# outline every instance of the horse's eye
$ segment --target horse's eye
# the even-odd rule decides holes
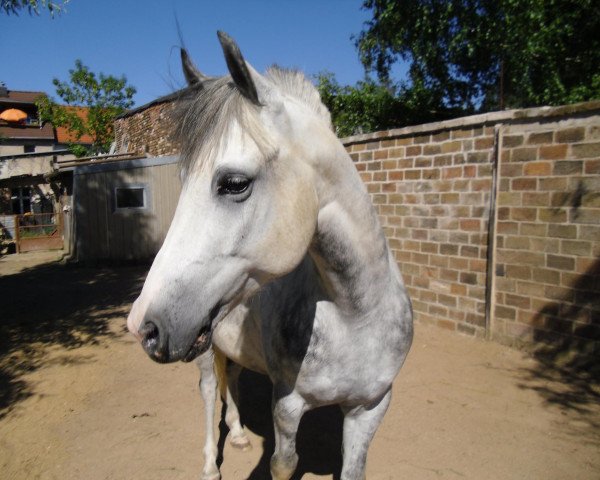
[[[236,174],[230,174],[226,175],[219,179],[217,186],[217,193],[220,195],[238,195],[242,194],[247,191],[251,183],[250,179],[242,175]]]

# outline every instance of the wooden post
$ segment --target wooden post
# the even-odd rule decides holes
[[[20,252],[20,246],[19,219],[19,215],[14,215],[15,240],[16,252],[18,255]]]

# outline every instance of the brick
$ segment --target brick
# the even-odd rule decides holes
[[[422,146],[418,145],[420,146],[410,146],[406,148],[406,155],[409,156],[414,156],[421,155],[422,153]]]
[[[443,169],[442,178],[447,179],[455,178],[459,178],[462,177],[462,167],[451,167],[449,168],[445,168]]]
[[[600,142],[596,142],[594,143],[588,143],[573,145],[571,147],[572,154],[574,157],[579,159],[584,158],[595,158],[600,157]]]
[[[381,146],[380,142],[376,141],[377,142],[371,142],[366,144],[366,150],[377,150],[381,148]]]
[[[386,183],[382,185],[382,191],[385,192],[396,192],[396,184],[394,183]]]
[[[448,155],[438,155],[434,157],[433,166],[436,167],[440,167],[452,165],[452,156]]]
[[[548,226],[543,223],[530,223],[524,222],[520,224],[519,232],[521,235],[545,237],[547,234],[547,230]]]
[[[455,139],[456,138],[469,138],[473,136],[473,131],[470,129],[463,129],[459,130],[453,130],[451,133],[451,138]]]
[[[577,236],[577,227],[573,225],[567,225],[551,224],[548,228],[548,236],[553,237],[565,239],[575,239]]]
[[[533,282],[518,281],[516,285],[516,290],[518,294],[533,297],[543,297],[545,294],[545,286],[538,282],[532,283]]]
[[[509,147],[516,147],[522,145],[524,142],[524,136],[522,135],[503,135],[502,140],[502,144],[503,148]]]
[[[525,162],[537,160],[537,147],[524,147],[522,148],[516,148],[511,151],[511,162]]]
[[[404,156],[404,152],[405,152],[403,147],[397,147],[393,148],[388,149],[388,158],[393,159],[403,158]]]
[[[506,273],[506,277],[509,278],[528,280],[532,278],[532,270],[530,266],[520,265],[508,265],[505,267]]]
[[[507,293],[505,299],[506,305],[514,307],[521,309],[529,309],[531,304],[530,298],[525,296]]]
[[[555,139],[556,143],[572,143],[579,142],[583,140],[585,136],[585,127],[573,127],[557,131],[555,134]]]
[[[584,172],[586,174],[600,174],[600,159],[596,159],[594,160],[587,160],[585,161]]]
[[[431,136],[431,141],[436,142],[441,142],[449,139],[450,137],[450,131],[443,131],[438,133]]]
[[[382,150],[378,150],[374,152],[374,159],[376,160],[380,160],[387,159],[389,154],[389,151],[386,149]]]
[[[561,177],[557,177],[553,178],[545,178],[539,179],[539,185],[538,189],[542,191],[563,191],[567,189],[567,178]]]
[[[525,192],[522,197],[524,205],[533,206],[545,206],[549,204],[550,200],[550,195],[548,192],[536,193],[529,192]]]
[[[543,222],[556,223],[563,223],[567,221],[567,211],[563,208],[539,208],[539,215],[538,219]]]
[[[506,319],[513,320],[516,318],[516,312],[515,308],[498,305],[497,304],[494,310],[494,315],[498,317]]]
[[[396,180],[394,181],[403,180],[404,178],[404,172],[402,171],[390,171],[388,174],[389,181],[390,180]]]
[[[588,192],[583,195],[581,199],[581,207],[586,208],[600,208],[600,192]],[[597,213],[600,215],[600,212]]]
[[[600,211],[596,208],[580,208],[576,209],[572,209],[569,213],[569,221],[573,223],[584,224],[593,224],[600,225]]]
[[[488,161],[489,157],[489,152],[484,151],[482,152],[469,152],[467,155],[467,162],[470,163],[483,163]]]
[[[556,160],[563,159],[567,158],[568,145],[564,144],[560,144],[558,145],[549,145],[541,146],[540,149],[539,156],[540,160]]]
[[[420,144],[429,143],[431,140],[431,136],[429,135],[421,135],[413,137],[413,143],[416,144]]]
[[[527,139],[527,143],[533,145],[552,143],[553,139],[553,134],[552,130],[547,132],[538,132],[530,133]]]
[[[592,251],[591,246],[591,242],[586,241],[566,240],[562,240],[561,245],[561,253],[568,255],[585,256],[590,256]]]
[[[548,162],[532,162],[525,164],[523,169],[523,173],[528,176],[545,176],[550,175],[551,171],[551,164]]]
[[[513,164],[507,163],[509,164],[500,164],[500,175],[503,177],[521,177],[523,174],[523,164]]]
[[[565,161],[558,161],[554,163],[553,170],[553,175],[567,175],[580,174],[583,169],[583,162],[574,160],[569,160]]]
[[[436,180],[440,178],[440,170],[437,168],[430,168],[426,170],[423,170],[423,180]]]
[[[361,152],[359,155],[359,160],[362,161],[369,161],[373,160],[373,152],[371,151],[367,152]]]
[[[451,141],[449,142],[444,142],[441,146],[441,153],[450,153],[459,152],[462,150],[463,146],[461,141]]]
[[[481,221],[477,219],[461,219],[460,222],[460,226],[461,230],[466,231],[479,231],[481,228]]]
[[[535,190],[537,185],[537,179],[533,178],[514,178],[511,183],[511,188],[514,190]]]
[[[442,153],[442,149],[441,149],[440,145],[425,145],[423,148],[423,154],[426,155],[436,155]]]
[[[523,207],[524,208],[513,207],[511,210],[511,214],[510,219],[518,221],[532,221],[536,220],[537,214],[537,209],[533,208],[529,208]]]
[[[522,202],[522,198],[521,193],[517,192],[500,192],[497,199],[497,204],[504,206],[519,206]]]
[[[544,268],[534,268],[532,271],[532,277],[534,281],[545,284],[555,285],[560,286],[560,273],[557,271]]]
[[[374,161],[367,164],[367,170],[370,171],[381,170],[381,162],[379,161]]]
[[[528,250],[530,247],[530,241],[529,237],[515,236],[508,236],[504,245],[505,249],[506,248],[518,250]]]
[[[514,234],[518,233],[519,229],[519,223],[515,222],[508,222],[504,221],[502,222],[498,222],[497,227],[497,232],[500,234]]]
[[[600,227],[595,226],[579,225],[579,239],[584,240],[588,240],[596,242],[600,242]]]
[[[492,137],[482,137],[484,138],[479,138],[475,139],[474,146],[475,150],[484,150],[491,149],[494,145],[494,138]]]

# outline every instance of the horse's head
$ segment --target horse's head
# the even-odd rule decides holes
[[[314,166],[332,139],[329,115],[313,86],[301,74],[274,69],[262,76],[246,63],[234,41],[225,34],[218,33],[230,74],[220,78],[207,78],[196,69],[182,49],[183,68],[189,86],[177,119],[181,150],[183,187],[175,215],[166,238],[150,270],[143,289],[128,318],[128,328],[141,341],[146,352],[155,360],[161,362],[193,359],[210,345],[212,329],[231,309],[256,292],[265,282],[292,271],[303,258],[315,233],[319,205]]]

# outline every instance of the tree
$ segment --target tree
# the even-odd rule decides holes
[[[400,59],[408,61],[410,82],[425,89],[444,106],[461,109],[465,112],[569,103],[600,97],[600,11],[595,0],[364,0],[363,8],[371,10],[373,16],[355,40],[363,63],[369,71],[374,71],[382,81],[388,81],[392,65]]]
[[[336,80],[332,73],[324,72],[316,76],[317,88],[323,102],[329,109],[337,135],[341,137],[433,121],[447,119],[458,114],[443,106],[438,108],[438,102],[417,84],[408,89],[404,85],[396,86],[390,83],[379,83],[368,77],[354,86],[341,86]]]
[[[63,0],[60,3],[46,0],[0,0],[0,10],[4,10],[7,15],[12,15],[10,14],[18,15],[21,10],[27,9],[30,15],[34,13],[38,16],[40,12],[40,8],[49,10],[51,16],[62,13],[65,9],[65,6],[70,0]]]
[[[43,96],[36,102],[42,121],[51,123],[56,127],[66,127],[78,140],[86,134],[92,137],[93,141],[92,147],[88,149],[76,144],[71,145],[72,151],[79,156],[95,154],[107,152],[114,138],[113,125],[115,118],[133,105],[132,97],[136,92],[135,88],[127,85],[125,76],[118,78],[100,73],[98,77],[85,66],[80,60],[76,60],[75,69],[69,70],[70,82],[64,82],[57,79],[53,79],[57,94],[66,105],[60,105],[50,98]],[[87,107],[87,115],[84,119],[76,113],[72,106],[82,106]]]

